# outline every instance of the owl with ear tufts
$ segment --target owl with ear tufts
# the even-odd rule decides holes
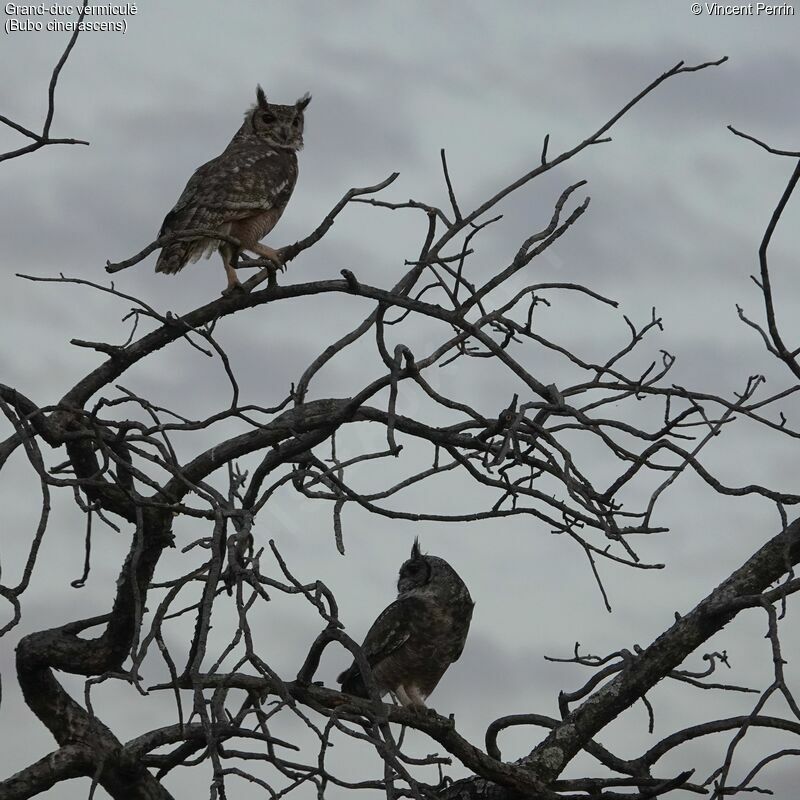
[[[454,569],[442,558],[421,554],[419,541],[415,539],[410,558],[400,567],[397,599],[378,616],[365,637],[362,648],[381,696],[391,692],[402,705],[418,709],[425,708],[425,701],[437,685],[448,667],[460,657],[467,637],[474,605],[467,587]],[[370,696],[356,661],[338,677],[342,692],[361,697]]]
[[[298,176],[297,152],[303,147],[304,113],[311,99],[308,93],[291,105],[269,103],[262,88],[258,85],[255,104],[246,112],[244,122],[220,155],[198,168],[189,180],[177,203],[164,220],[159,237],[200,229],[237,239],[240,245],[201,234],[172,241],[162,249],[156,264],[156,272],[171,274],[178,272],[188,263],[219,250],[227,276],[227,293],[240,287],[234,266],[240,252],[245,249],[271,261],[275,268],[283,266],[278,252],[260,242],[275,226],[287,205]]]

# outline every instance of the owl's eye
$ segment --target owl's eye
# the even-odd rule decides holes
[[[263,122],[268,124],[273,123],[276,119],[275,115],[270,112],[264,112],[260,115]]]
[[[300,119],[299,117],[295,117],[292,122],[292,126],[295,127],[299,127],[300,123]]]

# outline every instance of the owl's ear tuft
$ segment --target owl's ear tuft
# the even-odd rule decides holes
[[[419,543],[418,537],[415,537],[411,552],[411,556],[409,557],[413,560],[416,559],[420,559],[422,556]]]
[[[258,107],[264,110],[267,110],[269,105],[264,91],[260,85],[257,85],[256,95]]]
[[[304,111],[310,103],[311,99],[311,94],[307,92],[296,101],[295,105],[298,111]]]

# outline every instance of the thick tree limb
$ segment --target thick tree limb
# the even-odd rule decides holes
[[[551,780],[558,776],[581,748],[609,723],[643,696],[692,652],[731,621],[739,609],[736,603],[740,597],[761,593],[800,560],[800,519],[797,519],[760,549],[691,611],[680,619],[630,662],[629,667],[617,675],[574,710],[520,763],[530,767],[545,780]]]

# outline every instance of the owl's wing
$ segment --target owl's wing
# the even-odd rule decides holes
[[[378,616],[365,637],[362,648],[369,664],[373,668],[405,644],[412,634],[411,621],[425,611],[424,602],[417,597],[408,597],[395,600]],[[368,696],[356,662],[338,676],[338,682],[342,684],[342,691],[350,694]]]
[[[424,605],[420,599],[413,597],[408,597],[396,600],[381,613],[368,631],[362,646],[370,666],[374,666],[403,645],[411,635],[411,619],[421,613]]]
[[[166,215],[159,232],[159,237],[175,231],[202,226],[197,224],[191,225],[192,218],[196,216],[199,209],[197,202],[205,193],[206,187],[210,187],[212,191],[219,190],[217,176],[215,170],[216,158],[202,165],[193,173],[175,205]]]
[[[297,164],[295,155],[275,150],[230,149],[198,168],[189,180],[175,206],[166,216],[159,234],[195,228],[215,228],[222,224],[249,217],[255,213],[285,206],[294,187],[297,177]]]

